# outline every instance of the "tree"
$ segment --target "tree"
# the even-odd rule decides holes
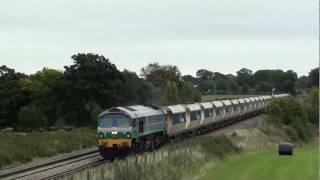
[[[308,116],[303,104],[297,99],[293,97],[288,97],[290,98],[280,99],[274,100],[268,108],[268,112],[270,115],[271,119],[283,125],[284,129],[288,136],[292,138],[295,141],[299,139],[305,141],[311,139],[313,132],[311,131],[313,131],[309,122],[308,121]]]
[[[53,69],[43,68],[42,70],[37,72],[34,74],[27,77],[21,79],[19,83],[21,87],[24,91],[28,93],[30,99],[30,103],[39,108],[41,108],[41,111],[45,113],[46,119],[48,125],[54,125],[55,122],[57,118],[56,113],[57,105],[61,99],[57,100],[52,99],[55,97],[56,92],[51,92],[51,86],[62,79],[62,72]]]
[[[258,82],[258,83],[255,88],[256,92],[264,93],[268,92],[272,92],[271,91],[273,87],[271,83],[269,82],[265,82],[261,81],[263,82]]]
[[[133,104],[137,102],[138,100],[138,96],[139,96],[138,92],[140,88],[140,80],[138,76],[135,72],[131,72],[127,70],[124,70],[122,73],[124,81],[124,89],[128,90],[130,91],[126,91],[126,92],[124,95],[126,100],[129,104]]]
[[[20,79],[27,77],[26,75],[20,73],[16,73],[15,70],[9,68],[5,66],[0,66],[0,127],[12,126],[16,126],[17,125],[18,115],[20,108],[30,102],[30,100],[27,92],[23,91],[19,83]]]
[[[179,103],[180,99],[179,98],[179,94],[178,89],[175,83],[175,82],[167,80],[163,87],[162,96],[162,100],[161,104],[166,105],[172,104],[176,104]]]
[[[141,76],[148,81],[152,83],[153,83],[154,86],[159,87],[165,84],[167,80],[175,82],[175,83],[179,89],[180,88],[182,84],[181,76],[181,72],[179,70],[177,66],[167,65],[160,65],[157,63],[151,63],[147,66],[142,68],[141,71]]]
[[[250,85],[250,87],[253,83],[253,72],[250,70],[246,68],[243,68],[238,71],[237,72],[237,78],[238,84],[242,86],[246,84],[246,85]]]
[[[282,81],[282,86],[281,90],[284,92],[293,93],[295,92],[295,82],[296,82],[298,78],[297,77],[297,73],[293,72],[295,71],[289,70],[284,74]]]
[[[310,86],[308,87],[315,87],[313,86],[319,87],[319,68],[314,68],[316,69],[312,69],[309,73],[309,77],[310,83],[309,81]]]
[[[214,75],[213,72],[210,71],[205,69],[201,69],[197,71],[196,74],[197,78],[201,81],[203,81],[212,80]]]
[[[310,81],[308,76],[302,76],[298,78],[296,82],[295,87],[297,89],[307,89],[309,87]]]
[[[212,94],[215,90],[216,86],[216,82],[212,80],[207,80],[203,81],[200,81],[199,85],[198,83],[198,88],[201,93],[204,94]]]
[[[42,71],[39,71],[34,74],[29,76],[22,79],[21,79],[20,83],[23,89],[24,90],[29,92],[32,98],[37,99],[41,99],[45,95],[48,90],[51,83],[56,80],[62,78],[62,72],[52,69],[44,68],[43,67]]]
[[[198,102],[201,101],[201,95],[199,91],[198,92],[197,88],[193,87],[192,83],[187,81],[188,82],[184,82],[181,89],[180,94],[181,101],[184,103]]]
[[[126,90],[124,88],[125,81],[123,76],[116,66],[103,56],[89,53],[90,54],[81,54],[73,55],[72,57],[74,64],[69,66],[65,66],[65,72],[64,70],[62,81],[56,83],[54,89],[56,99],[60,99],[58,110],[59,117],[63,118],[67,124],[83,125],[90,124],[93,120],[92,114],[95,109],[105,109],[114,106],[127,104],[125,97]]]
[[[182,81],[185,82],[189,82],[193,84],[194,85],[196,85],[198,83],[198,79],[194,77],[191,75],[186,75],[182,76]]]
[[[39,107],[33,104],[31,104],[21,108],[21,110],[19,113],[19,125],[25,128],[33,128],[46,127],[47,125],[47,119],[45,114],[41,107]]]
[[[309,121],[310,123],[318,125],[319,123],[319,92],[318,88],[312,88],[309,92],[306,99],[305,100],[306,108],[308,115]]]

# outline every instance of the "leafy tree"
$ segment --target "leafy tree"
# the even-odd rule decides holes
[[[181,87],[182,83],[181,78],[181,73],[178,68],[177,66],[167,65],[160,65],[157,63],[150,63],[152,64],[148,64],[148,66],[142,68],[141,71],[141,76],[148,81],[152,82],[154,86],[159,87],[165,84],[167,80],[175,82],[178,88]]]
[[[152,83],[144,80],[141,80],[140,83],[140,88],[138,90],[137,94],[138,98],[137,102],[139,102],[141,104],[160,104],[159,94],[161,94],[161,91],[160,93],[158,88],[157,90]]]
[[[197,71],[196,74],[197,78],[201,81],[203,81],[212,80],[214,75],[213,72],[210,71],[205,69],[201,69]]]
[[[274,122],[281,123],[282,123],[283,115],[282,109],[281,108],[279,104],[274,101],[270,103],[272,104],[271,105],[267,107],[267,110],[268,114],[273,118],[271,118]]]
[[[175,82],[167,80],[163,87],[162,96],[163,97],[161,105],[162,104],[167,105],[171,104],[175,104],[179,103],[180,99],[179,98],[179,92],[177,87],[175,83]]]
[[[138,90],[139,91],[141,87],[140,84],[142,80],[140,80],[138,76],[135,72],[131,72],[127,70],[124,70],[122,73],[124,81],[124,86],[123,88],[128,91],[124,94],[125,98],[129,104],[133,104],[137,102],[139,98],[140,94],[138,94]]]
[[[43,110],[39,107],[33,104],[29,104],[29,105],[22,107],[20,112],[19,113],[19,122],[20,126],[27,128],[33,128],[46,127],[47,125],[47,119],[45,114]]]
[[[194,77],[191,75],[186,75],[182,76],[182,78],[183,82],[189,82],[193,84],[194,85],[198,84],[198,79]]]
[[[201,95],[199,91],[195,88],[194,88],[192,83],[190,82],[184,82],[181,89],[180,93],[181,101],[184,103],[193,102],[197,102],[201,101]]]
[[[106,108],[123,104],[126,104],[124,84],[125,82],[124,78],[120,71],[117,70],[116,66],[103,56],[89,53],[90,54],[81,54],[73,55],[72,57],[74,64],[69,66],[65,66],[65,72],[64,70],[62,81],[57,83],[55,87],[54,86],[57,98],[61,100],[60,107],[58,111],[59,117],[61,117],[69,124],[83,125],[88,124],[92,121],[92,113],[93,109]]]
[[[249,85],[251,86],[253,82],[253,72],[250,70],[246,68],[243,68],[238,71],[237,72],[237,80],[239,85],[242,85],[240,86],[247,84],[245,85]]]
[[[211,80],[206,80],[204,81],[200,81],[199,85],[198,83],[198,88],[201,93],[204,94],[213,94],[213,93],[215,90],[217,83],[215,81]]]
[[[280,99],[274,100],[268,108],[268,112],[271,116],[272,119],[277,122],[280,122],[280,124],[283,124],[284,129],[288,136],[292,138],[294,141],[298,139],[300,140],[307,141],[312,138],[313,130],[308,120],[308,118],[307,111],[298,99],[291,97],[290,98]]]
[[[308,115],[310,124],[311,123],[317,125],[319,125],[319,90],[316,88],[312,88],[308,94],[307,98],[305,100],[306,108]]]
[[[20,84],[24,90],[29,92],[32,98],[36,99],[43,98],[43,97],[47,92],[51,83],[56,80],[62,78],[62,72],[52,69],[44,68],[41,70],[43,71],[39,71],[29,77],[24,77],[26,78],[21,79]]]
[[[270,82],[259,82],[256,86],[255,88],[256,92],[264,93],[267,92],[271,92],[273,86],[272,85]]]
[[[310,87],[316,86],[319,87],[319,68],[314,68],[316,69],[312,69],[309,73]]]
[[[302,76],[298,78],[296,82],[295,87],[297,89],[307,89],[309,86],[309,77],[307,76]]]
[[[21,107],[25,105],[31,101],[28,97],[28,93],[24,91],[21,87],[19,83],[20,79],[26,77],[26,75],[20,73],[16,73],[14,70],[9,68],[5,66],[0,66],[0,127],[12,126],[16,126],[17,125],[18,113]]]

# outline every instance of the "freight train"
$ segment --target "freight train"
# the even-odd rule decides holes
[[[111,108],[101,113],[98,117],[98,126],[97,131],[99,152],[105,159],[111,159],[131,151],[151,151],[170,139],[175,139],[199,134],[208,132],[220,127],[233,123],[257,114],[263,112],[270,103],[273,98],[281,98],[289,96],[289,94],[281,94],[272,96],[260,96],[247,98],[207,102],[188,104],[182,104],[167,106],[156,106],[152,105],[148,106],[140,105],[116,107]]]

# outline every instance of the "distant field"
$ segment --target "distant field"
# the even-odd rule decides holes
[[[225,161],[209,170],[207,174],[201,180],[255,180],[301,180],[318,180],[318,147],[316,142],[314,142],[297,149],[292,157],[288,156],[278,156],[276,151],[259,151],[255,152],[247,153],[225,160]]]
[[[209,101],[217,100],[228,99],[232,99],[243,98],[257,96],[259,95],[203,95],[201,99],[202,99],[202,102]]]
[[[12,132],[8,133],[0,133],[0,168],[7,165],[14,163],[25,163],[30,161],[34,158],[41,157],[47,157],[55,155],[61,153],[69,152],[80,149],[86,147],[96,146],[96,132],[94,129],[84,128],[80,128],[78,129],[74,129],[71,131],[62,131],[43,132],[21,133],[16,133]]]

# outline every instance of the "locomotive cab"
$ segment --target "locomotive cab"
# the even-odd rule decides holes
[[[131,147],[132,129],[133,121],[128,115],[120,113],[113,113],[109,114],[106,114],[99,116],[98,121],[98,141],[99,147],[102,146],[106,148],[126,148]]]

